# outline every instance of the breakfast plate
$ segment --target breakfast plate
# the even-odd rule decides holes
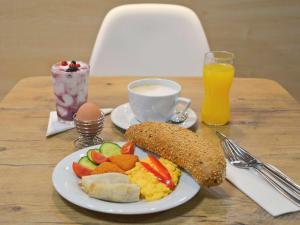
[[[130,103],[126,103],[116,107],[112,112],[111,115],[111,119],[114,124],[119,127],[125,130],[126,130],[132,125],[138,124],[140,123],[135,117],[133,113],[129,104]],[[177,125],[183,128],[189,128],[193,126],[197,121],[197,116],[195,112],[190,108],[187,110],[188,116],[188,118],[183,122]]]
[[[178,184],[174,191],[167,196],[159,200],[153,201],[149,201],[141,200],[137,202],[129,203],[115,203],[92,198],[91,198],[80,188],[79,183],[80,179],[75,175],[72,169],[72,163],[79,160],[83,156],[86,154],[89,149],[100,147],[98,146],[93,146],[79,150],[67,156],[58,163],[54,169],[52,176],[52,180],[55,190],[64,198],[70,202],[81,207],[95,211],[112,214],[126,214],[130,215],[139,214],[148,214],[167,210],[180,205],[188,201],[196,195],[200,189],[200,187],[189,174],[183,171]],[[135,154],[141,159],[146,158],[149,153],[135,146]],[[117,143],[121,146],[124,142]]]

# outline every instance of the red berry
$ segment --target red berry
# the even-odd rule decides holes
[[[67,61],[61,61],[61,65],[63,66],[67,66],[68,65]]]
[[[80,64],[76,64],[76,67],[80,67]]]
[[[76,67],[76,64],[70,63],[69,67]]]

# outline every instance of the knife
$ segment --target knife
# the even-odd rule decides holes
[[[250,159],[252,165],[253,164],[258,164],[264,168],[276,178],[281,182],[285,184],[289,188],[295,192],[300,195],[300,186],[298,185],[291,179],[281,171],[279,169],[272,165],[267,163],[265,163],[259,160],[253,155],[245,149],[236,144],[235,142],[228,138],[222,133],[217,131],[218,132],[216,132],[220,139],[224,140],[226,139],[243,153]]]
[[[272,165],[267,163],[265,163],[259,160],[249,152],[243,148],[234,143],[233,143],[237,148],[246,155],[253,160],[252,163],[255,164],[255,163],[259,164],[270,172],[274,176],[278,179],[285,183],[289,188],[293,190],[298,194],[300,194],[300,186],[298,185],[291,179],[281,171],[279,169]]]

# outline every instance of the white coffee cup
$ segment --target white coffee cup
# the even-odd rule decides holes
[[[165,122],[169,120],[174,115],[177,104],[181,103],[185,104],[185,108],[189,107],[191,103],[190,99],[179,97],[181,90],[181,86],[177,83],[170,80],[154,78],[144,79],[138,80],[131,82],[128,86],[128,93],[129,103],[132,110],[135,115],[136,119],[141,122],[150,121],[154,121]]]

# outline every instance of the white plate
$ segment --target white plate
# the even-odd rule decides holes
[[[131,203],[114,203],[91,198],[80,188],[79,183],[80,179],[75,175],[72,169],[72,163],[79,160],[82,156],[86,155],[87,150],[99,146],[94,146],[79,150],[67,156],[56,165],[52,175],[52,181],[55,189],[62,197],[74,204],[90,210],[113,214],[145,214],[163,211],[173,208],[186,202],[196,195],[200,189],[200,187],[189,174],[183,171],[178,184],[174,191],[163,199],[155,201],[148,202],[144,200],[140,200],[139,202]],[[135,149],[135,154],[139,156],[140,159],[146,158],[149,153],[144,151],[137,147]],[[123,142],[118,143],[122,146]]]
[[[132,125],[140,123],[135,117],[133,113],[129,104],[130,103],[126,103],[121,105],[120,105],[113,110],[111,114],[111,119],[114,124],[119,127],[125,130],[126,130]],[[188,118],[182,123],[178,124],[178,126],[185,128],[189,128],[193,126],[197,121],[197,116],[195,112],[190,108],[187,111],[188,114]]]

